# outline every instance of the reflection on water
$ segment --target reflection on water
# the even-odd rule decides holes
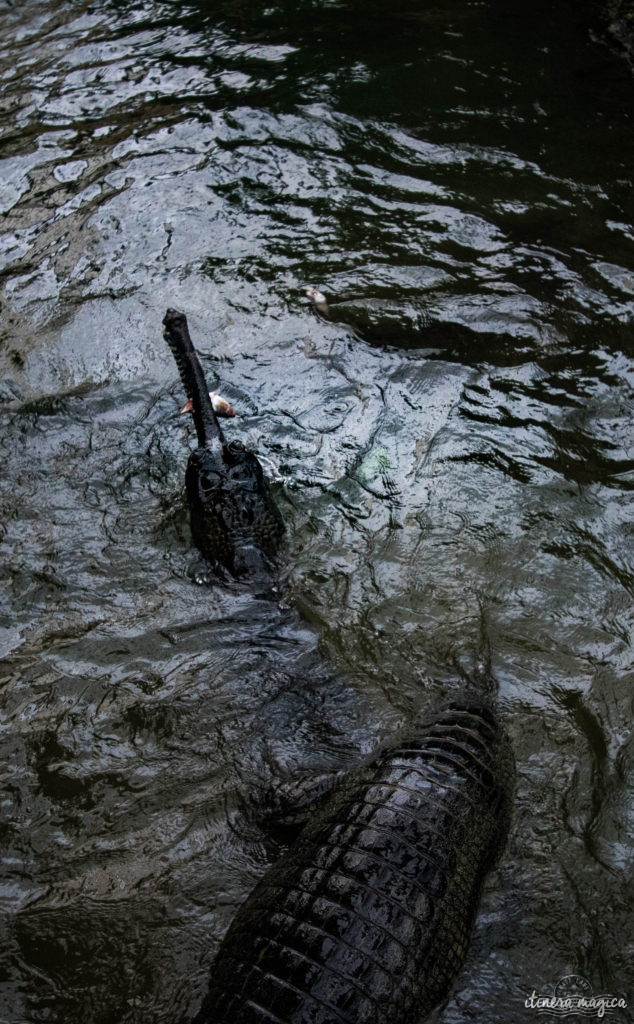
[[[634,1001],[627,881],[631,870],[633,560],[631,538],[634,251],[630,72],[592,37],[573,4],[534,4],[524,13],[492,0],[431,5],[327,2],[271,5],[30,0],[0,7],[0,197],[1,546],[6,579],[0,623],[3,895],[0,1018],[9,1022],[184,1023],[198,1006],[214,952],[236,908],[279,849],[258,824],[251,797],[280,776],[351,763],[474,660],[484,613],[504,717],[513,736],[520,773],[510,849],[488,885],[467,964],[441,1022],[533,1020],[523,1001],[571,972]],[[186,309],[210,379],[239,411],[226,430],[258,448],[289,522],[288,585],[278,605],[236,591],[197,585],[202,568],[191,547],[182,484],[192,426],[175,417],[183,398],[159,325],[167,305]],[[303,303],[306,283],[327,292],[331,317],[321,319]]]

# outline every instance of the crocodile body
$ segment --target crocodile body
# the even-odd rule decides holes
[[[488,701],[465,699],[452,702],[430,716],[418,718],[413,727],[347,777],[312,815],[288,853],[268,871],[238,913],[223,942],[212,969],[210,989],[195,1024],[416,1024],[447,995],[465,956],[485,877],[506,841],[514,781],[514,762],[510,743]]]
[[[184,388],[191,399],[199,446],[190,456],[186,473],[186,485],[193,539],[200,551],[213,563],[225,567],[236,577],[268,568],[278,549],[284,530],[284,524],[257,457],[237,441],[226,441],[213,408],[204,375],[190,337],[185,315],[169,308],[164,319],[164,335],[174,355]]]

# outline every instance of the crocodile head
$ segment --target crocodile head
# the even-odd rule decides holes
[[[192,343],[185,315],[169,308],[164,319],[165,337],[174,355],[187,396],[191,399],[199,446],[190,456],[186,474],[186,486],[194,541],[205,557],[238,576],[270,567],[284,531],[284,525],[257,457],[237,441],[227,443],[213,408],[203,371]]]
[[[223,445],[220,451],[202,447],[194,451],[189,458],[186,475],[186,487],[194,541],[203,554],[211,561],[223,566],[236,576],[270,568],[284,531],[282,518],[271,494],[258,459],[238,441]]]

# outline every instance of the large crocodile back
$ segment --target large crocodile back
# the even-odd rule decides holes
[[[446,996],[465,956],[485,876],[503,847],[508,829],[515,765],[509,742],[488,703],[464,701],[452,703],[414,727],[348,778],[309,821],[288,853],[269,870],[239,912],[224,941],[212,970],[211,987],[194,1024],[414,1024]]]

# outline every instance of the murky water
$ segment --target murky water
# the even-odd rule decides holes
[[[27,0],[0,6],[2,526],[1,714],[3,899],[0,1019],[13,1024],[184,1024],[198,1007],[216,948],[238,905],[280,849],[260,826],[252,797],[280,777],[352,762],[474,661],[484,621],[518,764],[516,811],[509,849],[488,885],[468,960],[439,1022],[536,1020],[523,1001],[533,989],[546,995],[571,972],[634,1003],[631,909],[632,816],[632,449],[634,278],[632,78],[627,66],[594,39],[573,4],[513,6],[494,2],[277,4]],[[168,304],[186,310],[210,380],[240,412],[226,429],[256,447],[273,479],[289,530],[287,579],[278,605],[234,589],[200,585],[202,565],[191,547],[182,485],[193,426],[174,416],[184,399],[159,325]],[[332,319],[319,319],[303,303],[306,283],[327,291]]]

